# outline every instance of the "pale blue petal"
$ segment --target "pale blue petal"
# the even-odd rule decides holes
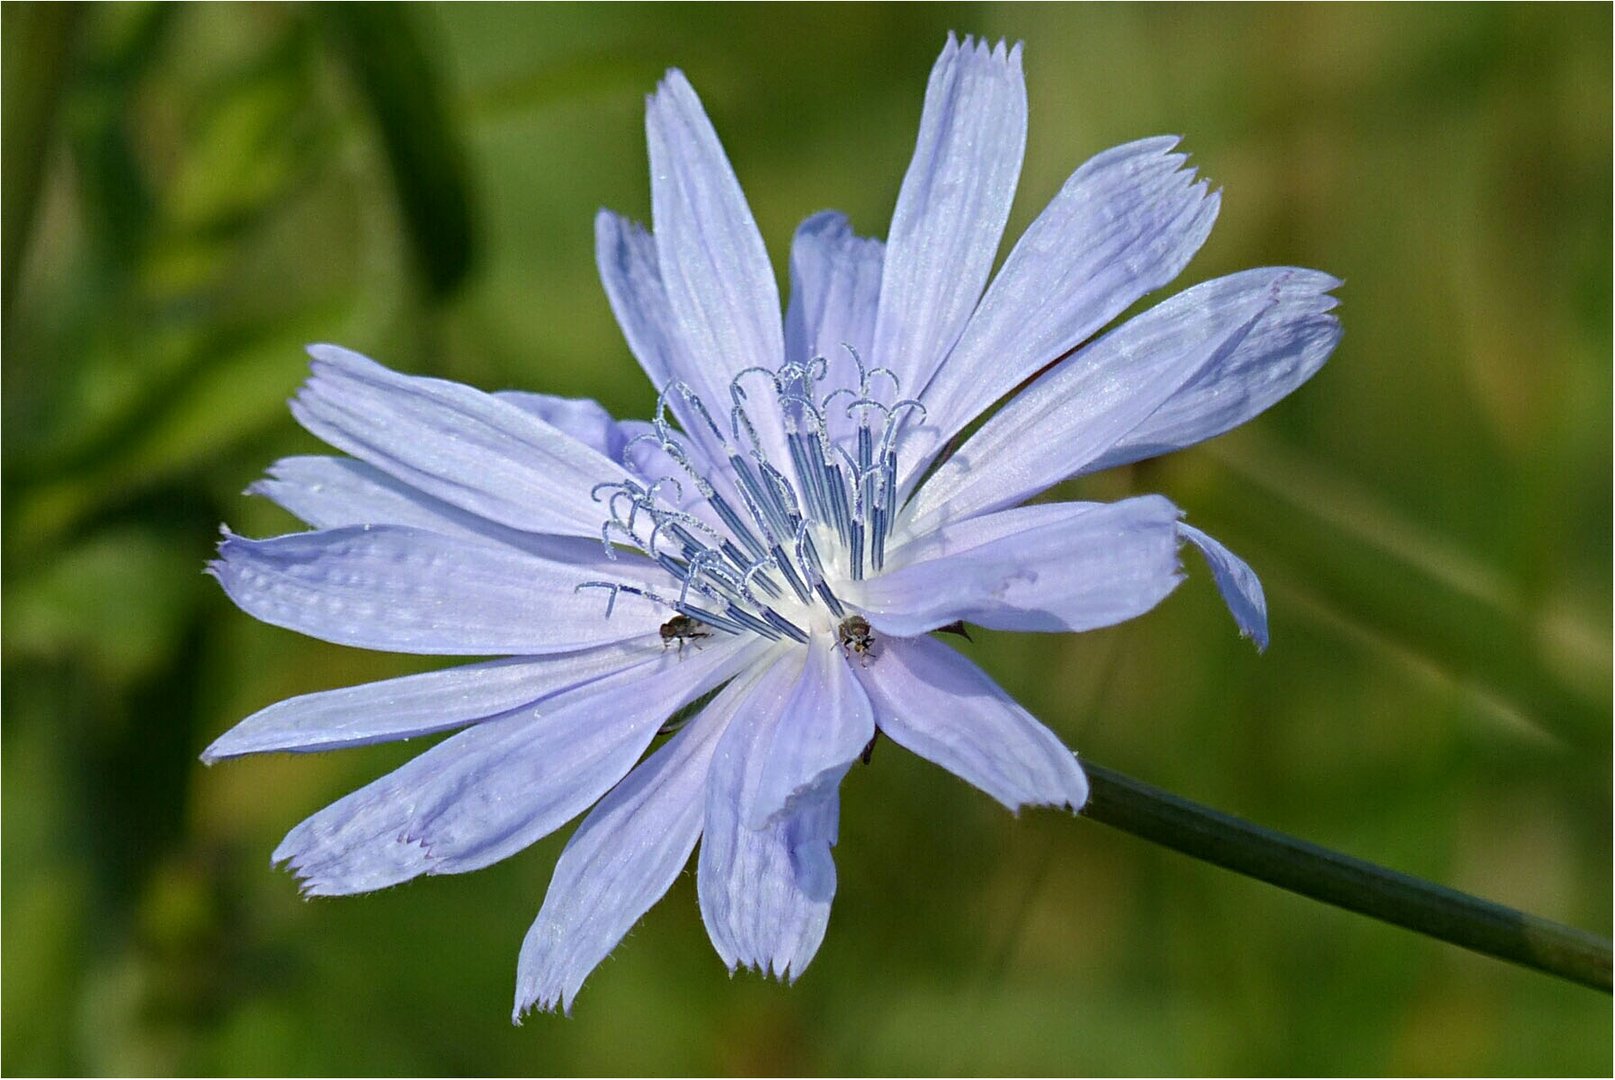
[[[1259,579],[1248,565],[1219,542],[1194,527],[1180,523],[1179,532],[1202,553],[1211,569],[1217,585],[1242,635],[1251,638],[1259,651],[1265,651],[1269,641],[1265,595]]]
[[[641,225],[602,209],[596,216],[596,247],[598,268],[607,297],[631,350],[657,390],[665,390],[674,379],[677,351],[673,319],[662,283],[654,238]],[[654,425],[642,420],[623,420],[617,424],[618,435],[610,441],[620,449],[611,457],[648,484],[671,476],[677,483],[663,486],[660,492],[669,505],[710,518],[702,497],[684,469],[656,444],[640,437],[655,433]],[[669,393],[665,399],[666,408],[682,430],[697,465],[705,469],[702,460],[722,461],[722,443],[681,393]],[[707,472],[709,481],[732,502],[738,502],[726,474]]]
[[[780,668],[794,663],[802,674],[786,700],[763,750],[757,785],[742,805],[742,820],[756,830],[779,818],[789,816],[803,800],[817,800],[826,788],[834,788],[874,735],[874,720],[867,697],[850,670],[841,648],[833,641],[817,637],[803,651],[805,659],[780,660]]]
[[[596,216],[596,262],[608,301],[632,352],[656,389],[663,389],[672,379],[674,345],[671,341],[673,317],[669,309],[658,266],[655,239],[641,225],[603,209]]]
[[[518,968],[514,1015],[517,1021],[529,1008],[569,1010],[582,983],[648,909],[665,893],[686,863],[702,831],[706,807],[706,783],[713,752],[738,702],[744,699],[743,689],[732,682],[704,711],[619,783],[583,821],[560,857],[541,911],[523,941]]]
[[[598,559],[603,552],[598,540],[530,533],[500,525],[434,498],[356,459],[325,456],[300,456],[281,459],[268,469],[269,477],[251,484],[247,492],[264,496],[316,529],[326,530],[365,525],[405,525],[451,537],[463,536],[482,541],[493,540],[545,558],[584,564]]]
[[[574,651],[654,632],[664,615],[652,605],[623,599],[608,620],[604,591],[576,589],[593,575],[589,566],[544,559],[500,544],[397,526],[357,526],[258,541],[227,534],[210,569],[236,604],[259,620],[339,644],[410,653],[452,655],[544,654]],[[652,581],[661,571],[646,560],[625,556],[609,565],[616,582]]]
[[[696,514],[715,527],[719,524],[688,473],[661,445],[653,423],[641,420],[614,420],[603,406],[590,399],[575,399],[515,391],[503,391],[494,395],[523,408],[617,462],[648,487],[653,487],[659,502],[671,507]],[[715,478],[721,487],[725,482],[723,477]]]
[[[1026,631],[1081,631],[1114,624],[1149,611],[1182,581],[1177,552],[1179,512],[1168,500],[1151,494],[1111,504],[1047,504],[1004,511],[946,527],[933,536],[901,550],[899,558],[917,560],[845,589],[849,600],[862,610],[876,630],[906,638],[960,620],[992,628]]]
[[[1318,371],[1340,341],[1342,330],[1337,317],[1330,313],[1338,302],[1327,293],[1340,285],[1338,279],[1317,271],[1295,268],[1276,284],[1278,302],[1262,316],[1235,348],[1219,356],[1168,399],[1153,414],[1082,471],[1091,472],[1175,451],[1221,434],[1248,421],[1291,393]],[[1272,271],[1247,271],[1260,280]]]
[[[330,345],[311,346],[313,374],[290,407],[301,424],[328,443],[437,498],[498,523],[532,532],[597,537],[603,520],[600,506],[589,495],[597,483],[619,481],[626,475],[621,466],[514,405],[459,383],[398,374],[356,353]]]
[[[967,37],[962,45],[951,35],[929,78],[916,149],[900,190],[889,231],[871,363],[890,367],[898,377],[903,396],[918,395],[960,335],[988,277],[1010,209],[1022,161],[1026,136],[1026,97],[1020,47],[991,46]]]
[[[875,320],[878,307],[884,251],[881,241],[856,235],[844,215],[830,210],[811,216],[799,226],[793,240],[790,267],[792,290],[785,326],[786,358],[801,361],[819,355],[835,363],[834,354],[850,346],[866,358],[871,356]]]
[[[639,224],[603,210],[596,217],[597,264],[610,305],[636,358],[657,391],[665,391],[677,379],[699,389],[702,371],[680,368],[680,345],[673,315],[662,281],[655,238]],[[681,393],[669,393],[664,403],[700,456],[715,461],[723,460],[722,443]],[[717,423],[724,422],[729,399],[726,391],[720,399],[708,404],[719,411],[712,419]],[[643,442],[625,448],[630,456],[656,454],[656,449]],[[658,475],[685,475],[676,465],[670,473],[664,469]],[[718,485],[727,492],[727,480]],[[628,432],[629,439],[639,432]]]
[[[878,658],[858,673],[873,702],[880,730],[896,743],[937,764],[991,795],[1013,811],[1024,805],[1065,806],[1078,811],[1088,799],[1088,782],[1073,753],[1047,728],[1014,701],[972,662],[934,639],[919,637],[885,641]]]
[[[210,745],[201,756],[205,763],[248,754],[275,751],[309,752],[361,746],[443,732],[530,705],[568,689],[654,657],[661,645],[642,640],[542,658],[514,657],[298,696],[278,702],[244,719]]]
[[[309,894],[332,895],[370,891],[425,874],[461,873],[490,865],[537,841],[589,806],[632,768],[668,714],[736,674],[756,651],[756,646],[731,639],[697,650],[652,653],[641,663],[453,735],[391,773],[328,806],[293,829],[273,854],[275,863],[289,863]]]
[[[826,362],[826,376],[817,389],[819,398],[838,386],[855,390],[859,385],[857,366],[851,350],[872,367],[874,326],[879,302],[884,251],[880,241],[855,235],[843,214],[827,211],[806,219],[795,233],[790,264],[792,289],[785,325],[786,359],[803,362],[818,356]],[[853,431],[854,423],[844,408],[832,408],[824,418],[830,437],[841,438]]]
[[[353,525],[406,525],[450,535],[505,539],[524,534],[437,500],[357,459],[324,456],[297,456],[280,459],[269,468],[267,478],[251,484],[247,493],[265,496],[315,529],[333,529]]]
[[[1177,140],[1166,136],[1132,143],[1104,151],[1080,167],[1020,239],[992,283],[956,347],[920,396],[927,410],[925,421],[903,445],[904,478],[921,473],[933,454],[969,422],[1014,387],[1106,325],[1139,298],[1173,280],[1202,245],[1216,219],[1219,200],[1172,149]]]
[[[697,96],[682,72],[671,69],[647,104],[647,132],[652,181],[653,231],[660,273],[671,317],[673,377],[689,384],[698,393],[719,424],[728,430],[732,380],[743,370],[761,366],[772,372],[783,360],[781,312],[777,286],[760,233],[717,136]],[[785,461],[780,423],[771,391],[764,407],[751,410],[751,417],[774,461]],[[757,387],[769,385],[759,377]]]
[[[716,949],[730,970],[742,965],[789,980],[799,976],[822,942],[837,881],[832,855],[838,822],[839,794],[835,787],[826,787],[817,798],[800,803],[794,813],[761,829],[751,829],[741,821],[741,807],[760,781],[761,759],[785,702],[797,681],[796,667],[778,663],[759,672],[719,743],[709,775],[705,823],[698,862],[697,885],[703,920]]]
[[[622,449],[626,439],[618,423],[602,405],[592,399],[567,397],[523,391],[497,391],[491,396],[518,407],[615,462],[621,462]]]
[[[925,481],[908,506],[906,529],[916,534],[998,508],[1013,505],[1078,472],[1125,437],[1203,369],[1234,350],[1267,311],[1275,306],[1291,270],[1271,269],[1216,279],[1186,290],[1139,315],[1061,363],[1007,403]]]

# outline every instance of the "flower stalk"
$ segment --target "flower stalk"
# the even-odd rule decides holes
[[[1184,799],[1114,771],[1085,761],[1092,792],[1082,815],[1179,852],[1314,899],[1487,955],[1606,992],[1611,992],[1611,942],[1606,938],[1547,920],[1302,841]]]

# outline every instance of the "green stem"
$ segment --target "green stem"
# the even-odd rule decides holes
[[[1179,797],[1110,770],[1084,762],[1092,790],[1082,815],[1180,852],[1312,898],[1454,944],[1607,992],[1611,990],[1611,942],[1606,938],[1555,923],[1277,833]]]

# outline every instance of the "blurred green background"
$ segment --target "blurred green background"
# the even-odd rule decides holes
[[[1009,814],[958,781],[888,745],[845,783],[837,902],[824,948],[796,987],[726,973],[704,936],[688,874],[588,982],[572,1017],[507,1021],[517,950],[569,829],[491,870],[338,901],[304,902],[268,853],[301,817],[407,757],[417,746],[199,766],[199,749],[242,716],[283,696],[419,670],[426,662],[329,646],[253,622],[200,573],[223,521],[251,536],[290,531],[291,518],[240,491],[280,455],[319,450],[284,409],[305,371],[304,342],[337,340],[402,368],[476,383],[597,397],[620,416],[645,416],[654,399],[623,344],[594,275],[591,215],[601,205],[648,217],[641,97],[669,64],[687,70],[720,130],[777,264],[799,219],[828,206],[882,236],[914,139],[926,74],[949,29],[1025,40],[1032,122],[1012,238],[1086,156],[1136,136],[1177,132],[1226,198],[1219,225],[1183,283],[1257,264],[1315,265],[1343,278],[1344,344],[1316,380],[1256,423],[1210,445],[1083,483],[1085,495],[1161,491],[1252,563],[1267,584],[1275,643],[1261,658],[1237,636],[1202,567],[1158,611],[1114,630],[1060,638],[981,633],[971,652],[1085,756],[1277,829],[1607,935],[1611,908],[1611,12],[1609,6],[1092,7],[52,6],[4,5],[4,375],[3,1070],[15,1073],[1609,1073],[1610,998],[1311,903],[1058,813]]]

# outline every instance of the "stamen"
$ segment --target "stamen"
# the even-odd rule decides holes
[[[860,391],[867,396],[872,396],[871,387],[876,377],[884,375],[889,379],[892,385],[892,393],[894,397],[901,392],[901,381],[893,370],[884,366],[878,366],[868,370],[865,376]]]
[[[807,633],[793,623],[781,616],[773,608],[765,608],[762,613],[764,617],[770,624],[783,633],[804,644],[810,640]]]
[[[895,501],[896,487],[896,453],[888,450],[883,459],[881,481],[876,505],[872,516],[871,559],[874,570],[878,572],[883,569],[886,542],[891,514],[891,505]]]
[[[778,640],[782,632],[771,625],[734,604],[730,603],[727,609],[728,617],[734,622],[742,625],[756,633],[773,640]]]
[[[792,565],[791,561],[786,558],[782,548],[777,544],[773,547],[772,557],[780,571],[799,599],[804,603],[809,602],[810,596],[807,588]]]
[[[825,579],[816,551],[813,546],[810,531],[810,522],[805,520],[798,523],[795,539],[795,545],[797,560],[804,572],[804,576],[810,585],[816,588]]]
[[[591,498],[606,505],[601,543],[614,560],[617,546],[630,546],[647,555],[680,587],[671,602],[639,587],[605,581],[585,582],[580,587],[608,589],[607,617],[622,592],[642,596],[726,633],[809,642],[808,624],[788,602],[789,617],[773,606],[785,596],[844,621],[847,611],[827,581],[825,558],[856,580],[882,568],[897,496],[897,442],[902,421],[922,405],[906,398],[890,405],[874,392],[877,384],[897,398],[901,379],[889,367],[867,366],[855,347],[843,345],[856,374],[822,396],[818,392],[830,373],[830,360],[821,356],[781,364],[777,370],[753,365],[731,377],[728,434],[720,429],[706,403],[684,381],[670,381],[659,394],[651,431],[628,440],[622,459],[642,440],[654,442],[676,465],[679,473],[647,483],[632,479],[596,484]],[[764,445],[758,421],[757,408],[776,408],[784,446]],[[674,402],[699,432],[703,423],[711,437],[689,445],[668,421]],[[711,511],[693,515],[685,505],[685,476]],[[745,382],[760,376],[774,393],[771,401],[750,392]],[[832,436],[829,409],[840,404],[850,425],[836,422],[841,436]],[[645,540],[637,535],[642,513],[652,521]],[[715,465],[729,472],[722,480],[703,471]]]
[[[710,549],[701,549],[690,561],[685,569],[677,605],[682,608],[687,602],[689,593],[692,588],[705,592],[699,585],[700,577],[710,569],[715,562],[721,562],[722,556]]]
[[[751,551],[753,559],[766,555],[767,549],[744,524],[734,510],[722,496],[714,492],[708,495],[708,501],[723,523],[735,537]]]
[[[727,448],[727,444],[722,433],[704,404],[694,390],[681,380],[673,380],[659,394],[656,409],[656,423],[665,429],[666,425],[665,417],[667,397],[670,392],[677,392],[705,423],[719,443]]]
[[[729,458],[738,482],[737,489],[766,545],[772,548],[776,543],[777,522],[770,522],[765,507],[767,500],[759,483],[746,462],[736,455]]]
[[[674,578],[682,578],[687,572],[687,565],[680,562],[672,556],[664,554],[652,556],[658,564]]]
[[[675,489],[675,494],[672,502],[680,504],[683,500],[683,486],[677,478],[672,476],[663,476],[652,482],[645,490],[645,497],[648,503],[661,496],[661,489],[664,484],[671,484]]]
[[[658,436],[643,434],[633,439],[626,445],[630,446],[641,440],[656,441],[662,450],[691,477],[703,498],[711,499],[714,493],[711,485],[689,460],[688,455],[683,445],[673,438],[664,422],[659,420],[657,424]]]
[[[831,403],[843,393],[857,401],[861,396],[860,391],[847,387],[842,387],[834,390],[820,401],[819,408],[822,413],[829,414]]]
[[[615,548],[610,538],[610,532],[614,527],[624,535],[629,543],[637,550],[645,551],[637,537],[627,525],[617,518],[613,518],[603,523],[601,532],[604,551],[608,559],[616,561],[618,557]]]
[[[627,486],[624,482],[616,481],[600,482],[593,486],[590,493],[592,502],[601,502],[601,497],[600,492],[604,490],[622,490]]]
[[[842,348],[849,354],[855,365],[859,376],[860,393],[867,382],[868,376],[862,359],[857,350],[850,343],[842,342]]]
[[[731,408],[731,429],[735,443],[742,443],[741,430],[745,432],[744,442],[748,444],[753,458],[761,462],[764,457],[757,431],[742,405],[737,404]]]
[[[831,499],[831,507],[837,532],[844,547],[852,547],[852,517],[848,504],[846,486],[843,481],[840,466],[827,460],[823,469]]]
[[[760,374],[767,378],[777,394],[783,393],[783,388],[778,373],[760,365],[754,365],[740,370],[731,378],[729,386],[732,398],[738,405],[746,400],[746,394],[741,384],[746,375]]]
[[[708,525],[693,516],[681,511],[653,510],[655,524],[649,536],[646,546],[649,551],[655,552],[657,538],[663,528],[680,527],[680,533],[673,533],[683,546],[697,546],[687,532],[682,530],[683,525],[688,524],[710,534],[715,541],[722,540]]]
[[[605,616],[608,620],[613,612],[616,598],[622,587],[620,584],[602,581],[585,581],[575,586],[574,593],[587,588],[603,588],[609,590],[608,601]]]
[[[823,498],[821,469],[814,468],[808,456],[808,447],[803,436],[798,433],[791,433],[787,438],[787,446],[797,475],[802,478],[804,485],[804,495],[807,506],[807,514],[812,517],[821,519],[827,516]]]
[[[917,410],[922,423],[928,414],[924,405],[916,399],[904,399],[896,402],[886,410],[886,419],[882,434],[881,443],[884,451],[894,448],[898,421],[901,414]]]
[[[739,582],[739,588],[742,595],[748,602],[763,607],[763,602],[759,600],[750,587],[750,581],[755,577],[760,577],[763,571],[774,563],[773,558],[757,561],[746,569]]]
[[[607,607],[605,617],[609,619],[613,611],[617,596],[621,593],[639,596],[657,604],[671,608],[675,606],[654,592],[626,584],[604,581],[586,581],[575,586],[574,592],[587,588],[601,588],[609,591]]]

